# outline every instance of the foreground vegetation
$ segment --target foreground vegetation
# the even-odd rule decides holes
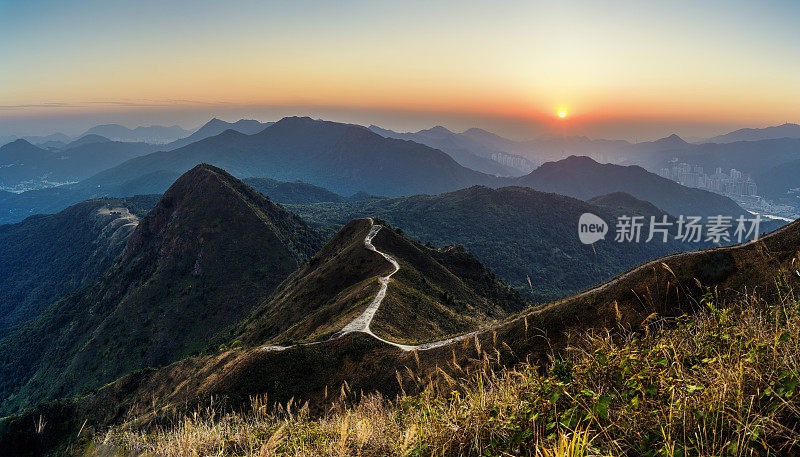
[[[211,409],[180,419],[171,427],[145,431],[124,428],[112,430],[91,448],[99,454],[113,449],[134,455],[255,455],[395,455],[432,456],[455,455],[643,455],[647,456],[722,455],[796,455],[800,450],[800,312],[794,295],[785,288],[783,298],[769,304],[749,295],[723,308],[709,291],[701,303],[702,309],[696,315],[652,323],[644,331],[590,334],[553,361],[546,371],[527,364],[512,370],[490,368],[491,353],[484,356],[484,369],[454,377],[443,374],[420,395],[400,397],[392,401],[371,394],[348,406],[346,400],[338,403],[322,418],[308,418],[307,406],[290,404],[272,409],[265,398],[254,399],[251,412],[220,415]]]

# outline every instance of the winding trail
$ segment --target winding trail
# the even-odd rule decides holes
[[[372,238],[384,227],[380,225],[375,225],[373,219],[369,218],[370,222],[373,224],[364,242],[366,248],[381,255],[389,262],[393,265],[394,269],[390,274],[379,278],[381,286],[379,291],[375,297],[363,313],[347,324],[337,335],[337,337],[343,336],[350,333],[360,331],[368,334],[380,340],[371,330],[370,326],[375,314],[386,295],[390,278],[400,269],[398,262],[392,257],[384,252],[378,251],[372,243]]]
[[[478,329],[472,332],[437,341],[415,345],[406,345],[384,339],[374,334],[370,329],[370,325],[374,316],[386,295],[390,279],[400,268],[398,262],[391,256],[376,249],[371,241],[383,226],[375,224],[373,217],[368,218],[372,226],[364,241],[366,248],[382,256],[394,266],[394,271],[388,275],[379,278],[381,287],[378,293],[363,313],[347,324],[336,334],[326,341],[334,340],[354,332],[363,332],[382,342],[396,347],[404,351],[421,351],[430,350],[467,339],[484,332],[494,330],[508,323],[510,321],[501,321],[489,326]],[[681,252],[658,258],[632,268],[604,282],[573,296],[552,303],[548,306],[555,306],[573,299],[602,291],[614,284],[627,278],[641,269],[650,268],[661,264],[666,265],[666,261],[697,254],[699,252],[720,249],[719,246],[705,249]],[[757,243],[762,237],[741,244],[721,247],[723,249],[734,249]],[[297,346],[264,346],[260,349],[267,351],[279,351]],[[770,236],[780,233],[793,224],[787,224],[770,233]],[[519,318],[537,313],[542,309],[537,309],[515,316]],[[318,341],[302,345],[311,345],[318,344],[325,341]]]
[[[378,292],[365,310],[358,316],[347,324],[338,332],[327,341],[338,339],[350,333],[359,332],[365,333],[382,342],[396,347],[404,351],[420,351],[429,350],[468,338],[487,329],[482,329],[469,333],[442,340],[416,345],[407,345],[387,340],[376,335],[370,328],[373,319],[387,293],[390,277],[400,270],[400,265],[392,256],[376,249],[371,241],[384,226],[375,224],[374,219],[369,217],[371,228],[364,240],[365,248],[384,257],[395,268],[390,274],[378,278],[381,286]],[[267,345],[260,348],[265,351],[282,351],[298,345],[286,346]],[[301,345],[312,345],[324,342],[318,341]]]

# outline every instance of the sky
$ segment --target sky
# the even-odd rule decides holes
[[[761,127],[800,120],[800,2],[678,1],[393,1],[126,1],[0,1],[0,134],[78,133],[97,123],[119,123],[129,126],[159,124],[195,127],[211,118],[275,120],[287,115],[302,115],[381,126],[405,131],[441,125],[457,130],[479,126],[517,139],[556,134],[646,140],[677,133],[687,137],[711,136],[741,127]]]

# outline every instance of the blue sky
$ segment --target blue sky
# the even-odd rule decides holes
[[[243,116],[273,118],[288,114],[308,114],[366,123],[374,120],[394,129],[415,129],[438,123],[457,129],[477,125],[518,137],[535,136],[555,128],[553,114],[563,107],[571,114],[557,128],[601,137],[657,137],[677,130],[687,136],[717,133],[737,126],[757,126],[800,120],[800,2],[572,2],[422,2],[198,1],[77,2],[0,1],[0,132],[81,128],[98,120],[130,124],[173,123],[191,127],[215,114],[235,118]]]

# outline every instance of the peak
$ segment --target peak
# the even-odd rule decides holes
[[[225,124],[225,125],[229,124],[229,123],[218,118],[214,117],[203,126],[216,126]]]
[[[204,233],[215,233],[221,229],[220,221],[229,221],[224,224],[226,230],[241,230],[240,236],[250,236],[263,231],[264,223],[271,227],[283,227],[291,225],[301,226],[307,231],[304,224],[298,217],[289,213],[224,170],[207,163],[201,163],[180,176],[164,194],[152,211],[143,219],[133,236],[127,250],[126,257],[137,256],[143,247],[158,245],[167,231],[178,237],[176,243],[189,233],[194,233],[202,240]],[[286,247],[297,254],[297,246]],[[174,250],[180,250],[180,244],[169,247]],[[307,251],[299,257],[308,258]]]
[[[299,117],[286,117],[276,122],[261,132],[263,135],[268,135],[278,132],[285,134],[297,135],[300,134],[304,135],[317,134],[326,134],[340,136],[344,134],[349,135],[369,135],[379,137],[376,133],[363,126],[360,125],[313,119],[309,117]]]
[[[237,179],[222,169],[206,163],[200,163],[179,177],[165,193],[157,206],[163,206],[168,208],[172,208],[183,203],[192,204],[191,200],[185,202],[187,195],[200,194],[204,197],[209,197],[214,193],[218,197],[227,190],[231,190],[228,185],[220,186],[220,184],[233,184],[238,183],[244,187],[248,187]]]
[[[246,135],[238,130],[228,127],[223,130],[217,137],[241,136]]]
[[[418,134],[430,133],[439,134],[453,134],[453,132],[442,126],[438,125],[429,129],[419,130]]]
[[[487,136],[485,135],[497,136],[497,135],[493,133],[480,128],[473,127],[464,131],[463,134],[474,135],[478,135]]]
[[[656,143],[662,143],[681,144],[685,144],[686,142],[680,137],[676,134],[672,134],[667,137],[657,140]]]
[[[224,170],[207,163],[200,163],[182,175],[176,182],[177,183],[183,180],[188,180],[196,176],[203,176],[211,174],[216,174],[227,179],[236,180],[236,178],[229,174]],[[229,132],[233,130],[225,130]]]
[[[587,156],[581,156],[571,155],[557,162],[569,164],[598,164],[595,160]]]
[[[9,143],[7,144],[18,146],[18,147],[22,146],[26,146],[35,147],[33,144],[28,141],[24,139],[20,138]]]
[[[340,125],[333,122],[328,122],[319,120],[315,120],[307,116],[299,117],[301,116],[292,116],[290,117],[285,117],[272,124],[269,128],[264,129],[262,132],[272,131],[286,129],[293,129],[313,126],[332,125]]]
[[[317,121],[307,116],[291,116],[289,117],[285,117],[276,122],[275,125],[282,125],[303,124],[309,124],[316,123],[322,121]]]

